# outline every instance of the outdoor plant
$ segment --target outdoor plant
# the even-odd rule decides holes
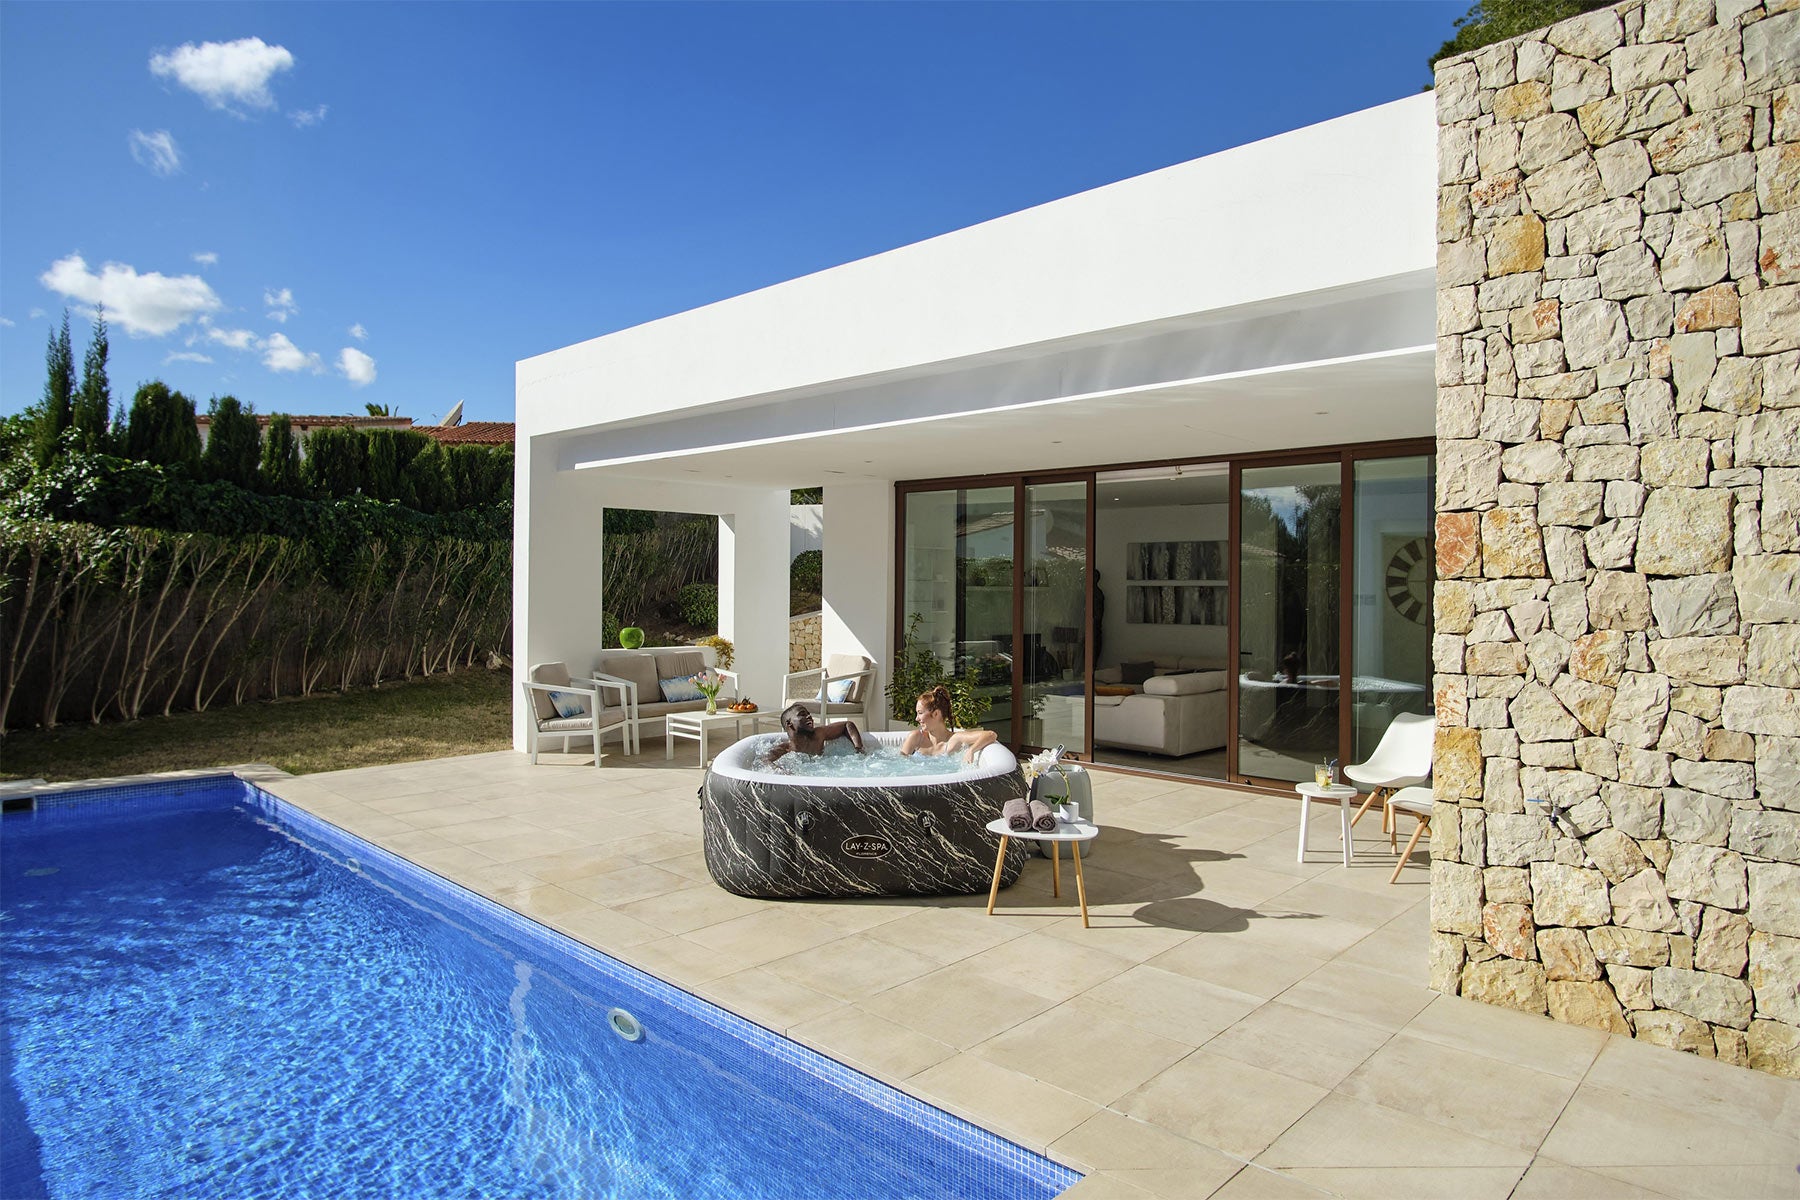
[[[718,616],[718,589],[715,583],[691,583],[681,588],[678,600],[683,619],[690,625],[704,628],[717,626]]]
[[[915,703],[919,695],[937,686],[944,686],[951,696],[951,723],[960,728],[972,728],[978,724],[987,706],[987,698],[980,693],[975,676],[948,671],[918,635],[918,628],[924,617],[916,612],[909,615],[906,633],[895,657],[886,691],[892,719],[911,724],[915,716]]]
[[[698,646],[708,646],[713,648],[718,666],[722,669],[729,670],[733,665],[735,653],[734,647],[731,641],[718,634],[702,636],[693,643]]]

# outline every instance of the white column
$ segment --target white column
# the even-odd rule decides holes
[[[526,716],[522,691],[517,685],[537,662],[564,661],[577,676],[589,670],[601,642],[602,514],[593,489],[577,472],[556,470],[554,448],[543,438],[520,438],[515,448],[515,519],[513,577],[514,648],[513,746],[520,751],[526,749]]]
[[[836,653],[865,655],[876,663],[876,692],[883,694],[888,682],[887,669],[891,663],[894,617],[895,501],[892,483],[878,482],[826,485],[824,497],[822,650],[826,656]],[[870,723],[877,729],[887,728],[886,715]],[[884,694],[874,707],[885,715],[886,704]]]
[[[734,644],[736,669],[744,691],[763,705],[777,704],[788,663],[789,617],[789,491],[784,488],[729,488],[728,509],[720,513],[719,546],[719,633]]]

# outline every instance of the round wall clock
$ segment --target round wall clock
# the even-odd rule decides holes
[[[1414,623],[1425,624],[1430,590],[1430,545],[1425,538],[1419,537],[1402,544],[1390,559],[1385,572],[1385,590],[1389,602],[1401,616]]]

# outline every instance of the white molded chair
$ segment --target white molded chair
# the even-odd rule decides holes
[[[601,767],[602,743],[606,734],[617,731],[626,752],[631,750],[630,730],[631,704],[624,687],[613,681],[571,678],[565,663],[558,662],[532,666],[529,671],[530,679],[521,683],[531,718],[529,733],[530,763],[537,764],[540,741],[550,737],[561,737],[564,753],[573,739],[590,739],[594,747],[594,766]],[[556,710],[553,693],[582,697],[583,713],[565,718]],[[608,709],[602,696],[609,690],[618,693],[617,705]]]
[[[1401,814],[1413,816],[1417,823],[1404,850],[1400,855],[1389,881],[1391,885],[1396,882],[1402,869],[1407,863],[1422,835],[1430,832],[1430,820],[1433,803],[1432,788],[1423,786],[1410,786],[1393,793],[1388,800],[1388,810],[1396,817]],[[1391,837],[1391,844],[1398,840]]]
[[[835,654],[828,657],[824,667],[790,673],[784,676],[782,710],[796,702],[806,704],[820,723],[856,718],[870,721],[871,705],[876,696],[874,664],[864,656]],[[834,687],[841,690],[848,680],[847,697],[841,701],[828,699]]]
[[[1352,825],[1374,804],[1383,803],[1383,830],[1392,833],[1393,819],[1387,803],[1398,790],[1425,783],[1431,777],[1433,744],[1436,730],[1435,715],[1402,713],[1394,718],[1371,756],[1365,762],[1344,767],[1343,774],[1352,782],[1374,789],[1352,817]]]

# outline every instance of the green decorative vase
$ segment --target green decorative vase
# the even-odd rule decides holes
[[[619,630],[619,643],[622,648],[635,650],[643,646],[645,638],[644,631],[638,627],[624,627]]]

